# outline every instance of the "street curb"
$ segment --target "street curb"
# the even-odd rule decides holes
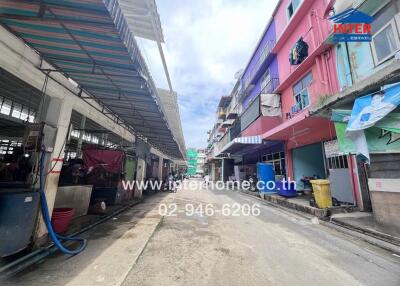
[[[134,262],[131,268],[132,269],[135,264],[136,264],[142,255],[145,249],[146,249],[149,242],[154,236],[154,235],[159,228],[160,228],[164,221],[165,216],[161,216],[158,222],[154,228],[152,232],[149,236],[145,244],[139,254],[134,261]],[[125,282],[125,279],[124,280]]]
[[[378,237],[374,237],[367,232],[362,232],[352,227],[338,224],[334,222],[330,221],[325,219],[319,219],[319,224],[326,227],[330,228],[347,235],[357,238],[370,244],[390,252],[400,256],[400,246],[384,240]],[[314,216],[309,213],[305,213],[298,210],[283,206],[261,198],[255,193],[250,193],[239,190],[239,192],[247,196],[253,197],[267,205],[272,206],[281,210],[290,212],[295,214],[305,219],[311,219],[316,216]]]
[[[274,204],[278,204],[286,208],[292,209],[312,215],[317,217],[321,219],[324,218],[328,217],[330,213],[328,209],[319,209],[314,207],[295,204],[283,198],[283,199],[276,197],[263,194],[263,199],[268,201]]]
[[[383,233],[376,232],[366,229],[361,228],[345,222],[338,220],[334,218],[331,218],[330,223],[349,229],[356,231],[375,238],[378,239],[382,240],[397,246],[400,247],[400,239],[396,237]]]
[[[150,241],[154,236],[154,235],[164,222],[164,216],[161,216],[158,222],[151,233],[148,237],[140,252],[134,260],[127,273],[119,285],[123,285],[126,281],[127,278],[129,274],[142,256],[147,246]]]
[[[375,246],[400,256],[400,247],[396,245],[378,238],[376,238],[366,233],[363,233],[358,231],[353,228],[349,228],[342,225],[336,224],[332,222],[322,221],[320,221],[320,224],[350,236],[355,237],[368,243]]]
[[[238,192],[247,196],[252,197],[256,199],[264,204],[275,208],[280,210],[288,212],[293,213],[305,219],[310,219],[314,217],[311,214],[298,211],[298,210],[288,208],[278,204],[273,203],[267,200],[262,199],[257,193],[249,193],[244,191],[240,191],[240,189]]]

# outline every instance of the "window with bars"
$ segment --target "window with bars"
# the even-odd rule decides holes
[[[78,130],[71,130],[71,134],[70,132],[71,137],[78,139],[80,136],[81,132],[83,132],[82,139],[85,142],[90,143],[99,144],[100,140],[99,137],[93,135],[89,133]]]
[[[348,164],[347,155],[340,155],[336,156],[327,158],[326,164],[327,164],[328,169],[344,169],[348,168]]]
[[[22,147],[22,139],[11,139],[13,140],[5,139],[0,139],[0,155],[11,154],[13,154],[16,147]]]
[[[34,122],[36,115],[36,113],[28,107],[21,104],[0,96],[0,114],[13,117],[14,118],[19,119],[23,121]]]
[[[399,15],[400,4],[400,0],[387,0],[382,2],[378,9],[370,14],[375,18],[371,25],[372,27],[372,40],[370,44],[375,65],[377,66],[389,59],[393,57],[400,48],[400,13]]]

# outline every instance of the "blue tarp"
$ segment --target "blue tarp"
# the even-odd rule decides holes
[[[356,99],[354,103],[350,119],[347,127],[347,131],[353,131],[362,130],[374,126],[378,121],[382,119],[388,114],[393,111],[396,107],[400,105],[400,83],[392,85],[385,89],[381,92],[373,95],[369,95],[361,97]]]

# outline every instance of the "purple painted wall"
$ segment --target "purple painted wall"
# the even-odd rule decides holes
[[[255,87],[251,91],[249,95],[244,99],[242,103],[244,108],[246,108],[251,100],[257,96],[260,93],[261,89],[262,76],[268,68],[272,78],[279,78],[278,65],[275,55],[263,65],[259,66],[260,72],[254,71],[254,68],[256,68],[257,63],[265,48],[269,45],[271,46],[271,42],[276,43],[276,33],[275,22],[273,19],[263,35],[261,40],[249,63],[246,67],[242,77],[241,82],[242,90],[244,90],[246,81],[245,79],[252,73],[254,77],[254,72],[258,72]]]
[[[263,36],[258,46],[249,63],[246,67],[242,77],[243,79],[247,77],[252,71],[264,49],[268,43],[272,41],[276,42],[276,35],[275,22],[273,19]]]
[[[249,95],[245,97],[242,103],[243,109],[244,109],[248,106],[252,99],[254,99],[261,91],[262,75],[257,81],[254,87],[251,91]],[[267,69],[268,69],[272,79],[273,78],[279,79],[278,63],[277,58],[278,57],[274,56],[273,57],[270,64],[265,68],[261,67],[263,68],[263,70],[262,74],[264,74]],[[271,90],[268,91],[271,92],[279,85],[279,80],[275,81],[275,80],[272,81]]]

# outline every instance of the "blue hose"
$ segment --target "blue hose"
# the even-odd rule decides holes
[[[50,218],[49,213],[47,201],[43,186],[43,164],[45,152],[41,151],[41,157],[39,163],[39,186],[40,198],[42,213],[48,232],[52,240],[58,249],[63,253],[69,255],[75,255],[80,253],[86,248],[87,244],[87,240],[82,238],[74,237],[69,237],[61,236],[55,233],[52,227]],[[66,241],[78,241],[82,242],[79,248],[72,250],[68,249],[61,243],[60,239]]]

